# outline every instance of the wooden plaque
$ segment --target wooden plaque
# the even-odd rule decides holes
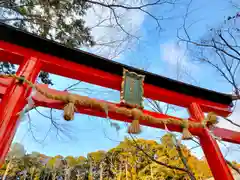
[[[143,89],[144,77],[146,76],[140,75],[136,74],[138,73],[132,72],[127,71],[129,70],[124,69],[123,72],[123,77],[121,91],[121,103],[127,106],[139,108],[143,108],[143,101],[144,87]]]

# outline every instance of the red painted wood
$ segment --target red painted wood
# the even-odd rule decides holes
[[[6,91],[8,84],[9,86],[11,82],[11,78],[0,78],[0,98],[2,98]]]
[[[120,90],[121,86],[122,77],[81,65],[73,63],[63,59],[55,57],[1,41],[0,42],[0,58],[5,61],[8,61],[15,64],[22,64],[16,74],[25,76],[29,80],[33,81],[36,79],[41,67],[45,71],[67,77],[80,80],[108,88]],[[4,160],[15,133],[18,122],[18,114],[22,109],[30,92],[26,85],[17,84],[15,80],[3,80],[2,86],[0,83],[0,97],[2,97],[0,105],[0,164]],[[203,111],[206,112],[213,111],[222,116],[228,116],[231,112],[228,106],[197,98],[185,95],[148,84],[144,84],[145,97],[184,107],[189,107],[189,111],[192,117],[191,120],[200,121],[204,118]],[[211,169],[216,180],[234,180],[226,163],[216,142],[207,131],[207,129],[191,128],[189,132],[200,137],[200,142]],[[33,98],[36,106],[41,106],[58,109],[63,109],[64,105],[62,102],[50,100],[38,94]],[[219,128],[215,128],[214,133],[231,142],[235,142],[239,143],[239,133]],[[97,110],[85,108],[80,106],[77,108],[77,112],[106,118],[106,114]],[[133,121],[127,117],[118,114],[114,112],[110,112],[109,115],[110,118],[127,122]],[[141,124],[144,125],[159,128],[164,128],[163,124],[152,124],[145,120],[141,120]],[[164,118],[168,118],[169,116],[144,110],[144,113],[149,114],[155,117]],[[180,126],[168,125],[168,130],[181,132]],[[57,94],[62,93],[67,93],[48,89],[48,91],[53,91]],[[34,56],[35,58],[24,60],[24,57],[29,57]],[[4,81],[10,83],[7,89]],[[177,120],[180,120],[176,117],[171,117]]]
[[[216,128],[213,129],[213,133],[217,136],[222,138],[223,141],[240,144],[240,132],[237,132],[226,129],[216,127]],[[62,109],[64,105],[59,101],[54,101],[38,95],[33,97],[33,99],[36,105],[51,108]],[[90,109],[86,109],[79,107],[78,112],[85,114],[85,113],[89,115],[96,116],[105,117],[105,114],[101,112],[100,113],[94,110]],[[1,86],[1,82],[5,82],[3,83],[5,84],[10,84],[11,80],[12,79],[8,79],[0,78],[0,98],[5,93],[6,89],[5,85]],[[126,117],[122,117],[118,115],[114,114],[111,114],[111,118],[117,120],[125,121],[129,122],[130,120],[131,119],[126,119]],[[60,93],[66,94],[66,92],[63,92],[47,88],[47,86],[45,85],[39,85],[41,84],[37,85],[40,86],[44,88],[48,91],[55,94],[62,94]],[[159,117],[159,113],[147,111],[148,110],[144,110],[145,113],[153,115],[155,117]],[[154,124],[145,124],[146,125],[151,127],[160,128],[164,128],[163,126]],[[177,129],[178,133],[181,129]],[[191,118],[189,119],[195,121],[193,120],[195,119]],[[166,117],[168,116],[164,115],[162,116]],[[142,126],[144,124],[145,123],[143,122]]]
[[[0,41],[0,48],[4,49],[4,53],[0,56],[6,56],[7,53],[21,54],[18,58],[20,63],[23,55],[29,54],[42,60],[42,70],[48,72],[75,79],[80,80],[108,88],[111,88],[117,90],[121,90],[121,85],[122,77],[98,70],[82,65],[77,64],[60,58],[55,57],[45,54],[29,49],[5,42]],[[213,111],[224,117],[228,116],[231,112],[228,106],[201,99],[186,95],[171,91],[158,87],[148,84],[144,84],[144,93],[145,97],[176,105],[178,106],[187,107],[193,102],[196,102],[201,105],[202,110],[205,112]],[[11,63],[11,59],[8,58]],[[16,62],[16,60],[13,61]]]
[[[224,141],[230,142],[233,143],[240,144],[240,132],[232,131],[227,129],[216,127],[213,130],[214,135],[215,135],[219,137]]]
[[[24,56],[23,56],[20,54],[15,53],[14,51],[10,52],[5,50],[6,49],[1,49],[1,45],[0,48],[0,57],[1,61],[10,62],[13,64],[21,64],[24,60]]]
[[[230,170],[228,167],[226,162],[215,139],[210,135],[207,129],[208,128],[204,128],[199,136],[200,139],[200,143],[213,175],[215,179],[216,180],[234,180]],[[194,118],[196,121],[200,122],[204,119],[204,115],[202,111],[200,106],[196,103],[192,103],[189,108],[189,112],[192,118]]]
[[[8,84],[9,86],[12,80],[11,78],[1,78],[0,76],[0,88],[1,86],[4,87],[8,87]]]
[[[35,96],[33,96],[33,100],[36,106],[40,106],[62,110],[63,109],[65,105],[63,102],[49,99],[37,92]],[[84,114],[95,116],[106,118],[106,113],[104,112],[99,111],[95,109],[85,108],[81,106],[77,106],[76,112],[78,112]],[[109,112],[109,117],[112,119],[121,121],[126,122],[133,122],[131,121],[133,120],[128,117],[123,115],[119,115],[118,113],[113,112]],[[179,118],[155,112],[148,111],[143,109],[143,113],[151,115],[158,118],[173,118],[177,120],[181,120]],[[54,90],[47,87],[47,85],[38,85],[46,91],[52,94],[58,95],[62,95],[67,94],[67,92]],[[142,120],[141,119],[140,124],[147,126],[164,129],[164,125],[160,124],[152,123],[146,120]],[[180,132],[182,131],[180,127],[178,126],[173,125],[169,125],[167,126],[169,130],[174,131]],[[201,131],[201,129],[197,128],[190,128],[190,130],[194,135],[198,135]],[[103,100],[99,100],[99,101],[111,104]],[[120,106],[120,104],[115,104],[117,106]],[[113,104],[115,103],[111,103],[112,104]]]
[[[236,143],[240,144],[240,132],[237,132],[221,128],[215,128],[213,129],[213,133],[218,136],[222,138],[222,140],[234,143]],[[41,106],[51,108],[59,109],[63,109],[64,105],[62,102],[54,100],[49,99],[45,97],[38,93],[32,98],[37,106]],[[78,106],[78,110],[77,112],[94,116],[106,117],[105,113],[101,112],[97,112],[96,110],[90,109],[85,109],[82,107]],[[179,118],[170,116],[163,114],[160,113],[143,110],[144,113],[151,115],[155,117],[164,118],[174,118],[178,120],[180,120]],[[121,116],[116,113],[111,113],[110,116],[113,119],[122,121],[126,122],[130,122],[133,120],[126,118],[128,117]],[[49,88],[45,85],[38,85],[45,89],[45,91],[58,95],[61,94],[67,94],[67,92],[59,91],[52,89]],[[151,127],[164,129],[165,128],[163,125],[157,124],[152,124],[146,121],[141,121],[142,126],[143,125],[149,126]],[[169,127],[170,130],[175,130],[173,131],[181,132],[181,129],[177,127],[173,126],[173,128]],[[199,129],[192,129],[192,133],[196,136],[199,132]],[[193,121],[195,120],[191,118],[192,122]],[[120,105],[118,104],[114,104],[118,106]],[[105,101],[105,103],[109,103],[107,102]]]
[[[19,112],[22,110],[25,105],[26,99],[29,95],[31,88],[25,84],[21,84],[17,83],[17,81],[13,79],[7,89],[4,95],[0,104],[0,166],[3,161],[8,151],[14,136],[18,123]],[[40,71],[41,63],[38,59],[31,57],[32,58],[27,58],[19,68],[16,75],[23,76],[30,81],[34,82],[38,75]]]

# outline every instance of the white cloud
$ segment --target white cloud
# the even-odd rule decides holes
[[[188,63],[188,59],[187,55],[186,50],[179,45],[173,42],[168,42],[164,44],[163,44],[160,46],[161,50],[161,59],[166,62],[170,65],[180,65],[178,64],[187,65]]]
[[[116,21],[115,17],[111,10],[111,9],[97,5],[93,5],[93,7],[88,10],[85,17],[86,25],[89,27],[93,27],[91,32],[94,37],[95,41],[99,44],[105,44],[105,46],[101,45],[87,50],[109,58],[118,57],[120,53],[124,51],[127,48],[134,45],[134,42],[132,38],[130,38],[126,32],[133,35],[138,35],[139,31],[144,20],[145,15],[143,12],[136,10],[128,10],[121,8],[115,8],[115,12],[118,20]],[[114,0],[115,4],[133,5],[136,6],[145,3],[145,1],[137,1],[127,0],[123,1],[121,0],[117,0],[117,4]],[[106,4],[111,2],[111,0],[106,0],[104,1],[99,1]],[[118,24],[117,23],[121,24],[121,28]],[[108,42],[112,42],[109,45]]]
[[[197,82],[194,77],[198,75],[198,73],[199,67],[194,64],[193,61],[190,61],[189,55],[187,50],[185,46],[181,44],[177,43],[173,41],[169,41],[159,46],[161,47],[160,48],[161,61],[165,62],[168,68],[164,70],[164,75],[166,75],[171,78],[188,83],[194,84],[198,83]]]

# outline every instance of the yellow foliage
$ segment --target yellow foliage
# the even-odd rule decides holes
[[[89,153],[87,157],[80,156],[78,157],[68,156],[64,158],[60,155],[53,157],[49,157],[42,154],[39,154],[37,159],[30,156],[30,162],[34,164],[34,171],[32,171],[33,168],[26,166],[27,164],[23,162],[23,158],[15,161],[8,175],[14,177],[19,171],[27,170],[29,175],[32,172],[33,180],[39,180],[41,176],[50,175],[54,178],[58,175],[65,177],[63,173],[66,172],[66,167],[72,170],[70,175],[72,180],[81,180],[87,177],[90,180],[99,179],[101,173],[102,180],[163,180],[167,179],[178,180],[188,180],[189,178],[188,174],[183,171],[171,169],[156,162],[160,162],[169,165],[181,168],[185,168],[179,155],[179,153],[176,148],[171,135],[167,134],[161,138],[161,143],[152,140],[136,139],[135,141],[125,138],[117,147],[113,148],[106,152],[104,151],[98,151]],[[191,154],[191,152],[185,145],[180,145],[182,153],[186,160],[189,167],[193,173],[197,180],[202,180],[211,177],[212,175],[207,163],[206,160],[200,160]],[[49,159],[46,165],[36,166],[34,161],[41,161],[45,159]],[[8,162],[7,160],[0,170],[0,177],[4,174]],[[238,162],[233,162],[234,165],[239,167]],[[65,165],[61,164],[64,159]]]

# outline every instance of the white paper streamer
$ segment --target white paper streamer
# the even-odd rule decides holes
[[[28,113],[28,111],[30,111],[34,106],[34,102],[32,98],[36,93],[37,92],[35,88],[33,88],[31,94],[27,99],[27,103],[23,109],[19,114],[19,117],[20,121],[23,121],[26,113]]]
[[[168,129],[166,124],[164,124],[166,132],[170,134],[171,134],[172,138],[172,140],[175,146],[177,145],[177,139],[175,134],[174,134],[170,131],[168,130],[170,129]],[[181,142],[181,141],[180,140],[180,142]]]

